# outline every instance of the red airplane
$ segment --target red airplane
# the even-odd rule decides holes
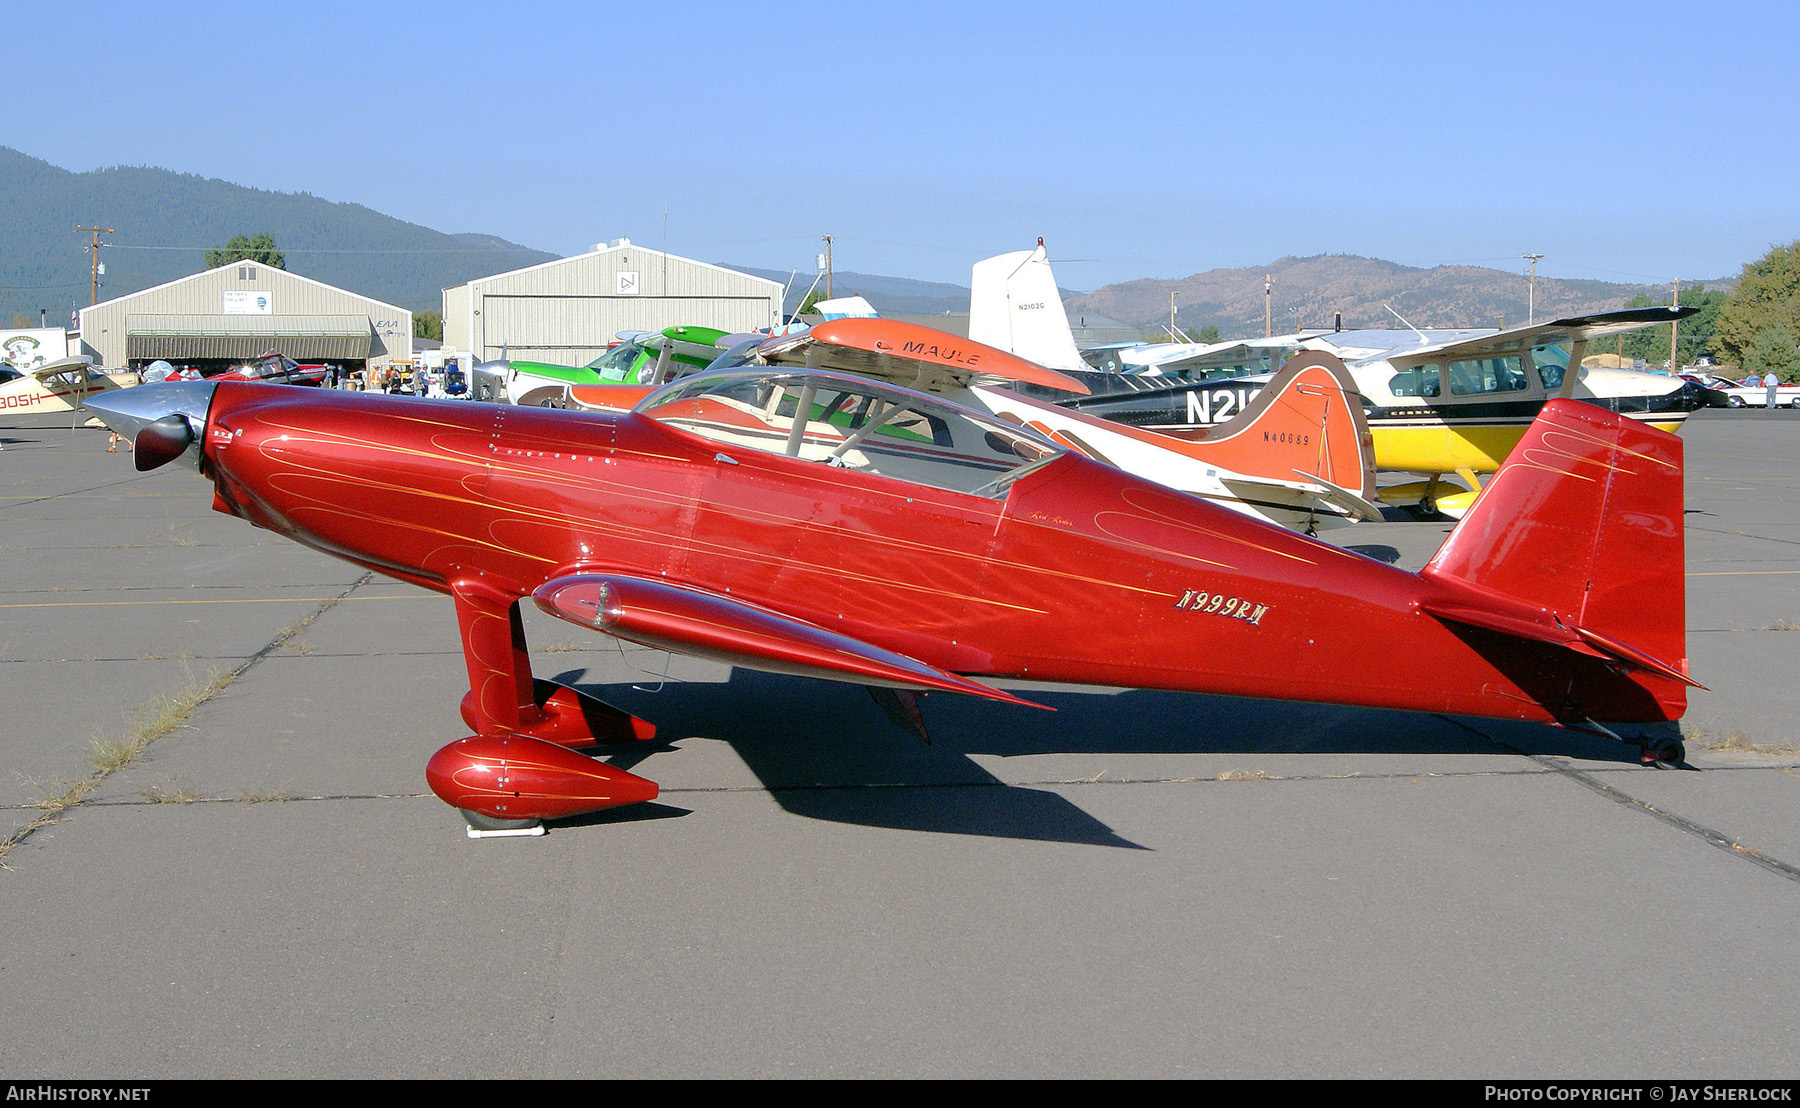
[[[865,684],[897,723],[922,731],[916,693],[943,691],[1029,704],[974,677],[1016,678],[1314,701],[1535,721],[1612,733],[1597,721],[1643,723],[1678,720],[1686,705],[1681,444],[1677,437],[1579,402],[1553,401],[1425,569],[1415,575],[1089,461],[1030,430],[931,396],[843,374],[769,370],[705,372],[664,385],[627,414],[580,413],[207,381],[111,392],[88,402],[112,428],[133,437],[139,470],[189,454],[215,486],[214,507],[346,560],[453,597],[471,686],[462,710],[472,734],[439,750],[426,769],[431,789],[470,820],[470,833],[542,833],[538,822],[654,798],[656,785],[577,750],[651,737],[654,726],[573,689],[533,678],[520,613],[521,603],[626,641],[759,669]],[[1661,738],[1641,747],[1646,764],[1679,764],[1681,743]]]

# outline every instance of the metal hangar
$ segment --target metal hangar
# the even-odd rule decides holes
[[[156,360],[208,369],[239,364],[273,350],[301,362],[330,362],[352,371],[412,359],[412,311],[257,262],[238,261],[79,310],[82,350],[103,365],[139,369]]]
[[[657,330],[676,325],[708,326],[731,332],[745,332],[780,324],[784,289],[778,282],[638,246],[622,238],[583,254],[470,281],[443,291],[444,350],[480,362],[505,358],[581,366],[602,354],[620,331]]]

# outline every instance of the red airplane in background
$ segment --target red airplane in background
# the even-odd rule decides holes
[[[623,640],[759,669],[869,685],[892,718],[921,727],[916,693],[951,692],[1028,704],[976,678],[1015,678],[1339,703],[1591,727],[1677,720],[1686,704],[1681,440],[1590,405],[1554,400],[1429,565],[1415,575],[1081,458],[1027,428],[917,392],[841,374],[763,369],[703,373],[664,385],[627,414],[577,413],[208,381],[112,392],[89,403],[115,430],[133,436],[140,470],[191,455],[214,486],[215,507],[314,548],[453,597],[471,686],[462,710],[472,734],[441,749],[426,768],[430,787],[482,832],[532,833],[537,823],[655,797],[655,784],[577,751],[651,736],[654,726],[575,690],[533,678],[519,607],[524,603]],[[1679,763],[1678,740],[1644,745],[1646,763]]]

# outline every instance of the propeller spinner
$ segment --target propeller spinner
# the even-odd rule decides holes
[[[200,440],[216,381],[163,382],[109,391],[89,397],[85,404],[110,429],[132,440],[136,469],[147,472],[179,457]]]

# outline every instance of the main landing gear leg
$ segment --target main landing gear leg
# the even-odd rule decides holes
[[[520,734],[570,748],[653,739],[654,725],[577,690],[550,681],[533,678],[518,598],[503,594],[477,579],[451,582],[471,689],[462,702],[463,721],[477,734]]]
[[[1437,515],[1437,493],[1441,479],[1441,474],[1433,473],[1431,476],[1418,506],[1418,510],[1423,516],[1430,517]]]
[[[471,837],[542,834],[541,819],[577,815],[655,798],[656,784],[569,749],[655,737],[653,725],[576,690],[532,677],[519,599],[476,577],[450,581],[471,687],[462,704],[463,718],[475,735],[440,749],[427,764],[427,779],[434,793],[465,815]]]
[[[1656,738],[1645,740],[1640,747],[1640,763],[1646,766],[1665,770],[1681,768],[1685,761],[1685,747],[1680,738]]]

